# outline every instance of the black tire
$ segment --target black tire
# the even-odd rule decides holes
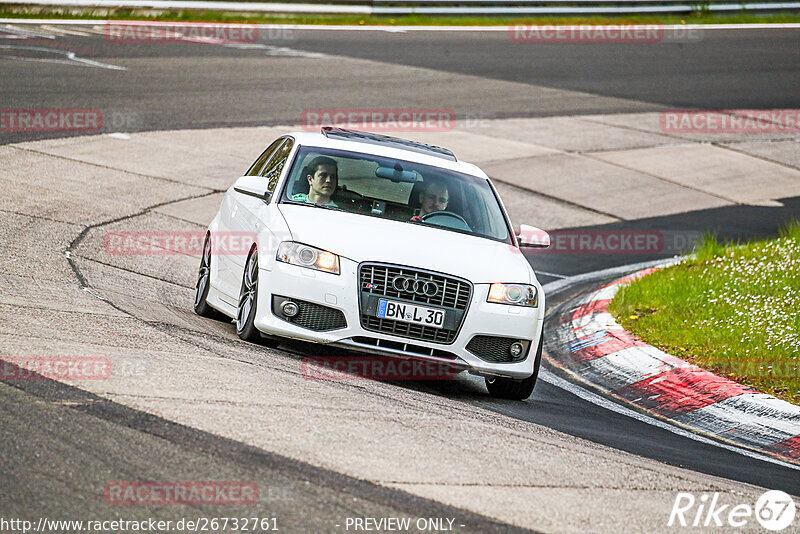
[[[259,278],[258,280],[258,249],[254,246],[246,261],[237,309],[236,327],[238,336],[243,340],[264,345],[270,347],[276,347],[279,343],[279,339],[262,334],[254,325],[257,309]]]
[[[540,365],[543,346],[543,331],[542,331],[535,358],[533,374],[526,379],[518,380],[507,378],[495,377],[491,378],[487,377],[485,379],[486,385],[491,397],[514,400],[525,400],[532,394],[537,380]]]
[[[214,319],[225,319],[229,320],[229,318],[217,310],[211,307],[207,302],[207,298],[210,287],[211,273],[211,235],[207,232],[204,242],[196,286],[194,302],[194,311],[201,316]]]
[[[261,338],[260,333],[254,325],[257,310],[258,282],[258,252],[257,247],[253,247],[250,252],[245,263],[237,309],[236,326],[237,334],[241,339],[252,342],[257,342]]]

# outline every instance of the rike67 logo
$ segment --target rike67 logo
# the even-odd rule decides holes
[[[765,529],[772,531],[781,531],[793,525],[796,513],[796,505],[792,497],[783,491],[769,490],[759,497],[754,506],[744,503],[733,504],[724,502],[724,498],[717,492],[711,494],[705,493],[697,497],[691,493],[682,492],[677,495],[671,511],[667,525],[671,527],[729,527],[740,528],[750,525],[753,518]]]

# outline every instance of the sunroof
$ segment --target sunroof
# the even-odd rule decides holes
[[[328,138],[355,141],[402,149],[408,150],[424,154],[443,158],[452,161],[457,161],[453,152],[447,149],[436,146],[404,139],[372,133],[327,126],[321,128],[322,133]]]

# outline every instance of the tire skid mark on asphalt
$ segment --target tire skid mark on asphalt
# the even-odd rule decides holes
[[[200,198],[218,193],[218,191],[210,190],[208,192],[195,195],[191,195],[154,204],[134,213],[85,226],[81,232],[70,243],[64,252],[64,254],[70,266],[78,279],[79,284],[82,289],[87,289],[90,287],[88,283],[78,267],[73,257],[77,248],[91,230],[140,216],[160,207],[179,202]],[[127,311],[117,307],[112,301],[107,302],[117,310],[130,315]]]
[[[373,481],[358,478],[263,449],[235,440],[181,424],[116,402],[80,388],[31,372],[39,378],[35,380],[11,380],[0,374],[0,382],[50,404],[71,410],[166,441],[178,447],[201,452],[213,458],[233,462],[247,469],[270,470],[282,476],[348,495],[352,500],[347,510],[355,510],[357,500],[388,507],[403,513],[426,517],[457,517],[460,523],[468,525],[467,531],[475,532],[520,533],[533,533],[538,531],[514,525],[465,509],[416,495],[401,489],[384,486]]]

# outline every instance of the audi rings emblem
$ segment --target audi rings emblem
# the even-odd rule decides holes
[[[431,280],[419,279],[406,276],[397,276],[392,280],[392,285],[395,290],[402,293],[413,293],[419,296],[432,297],[436,295],[439,291],[439,285],[435,282]]]

